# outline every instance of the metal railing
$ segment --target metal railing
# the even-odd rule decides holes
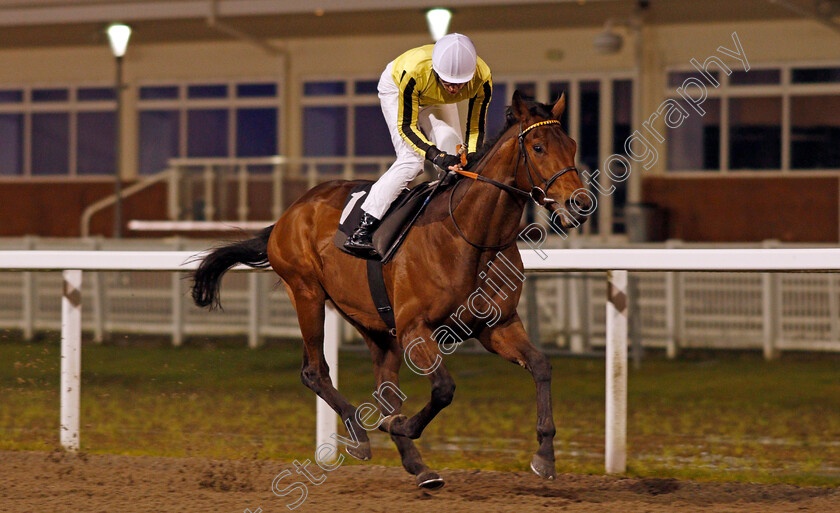
[[[288,158],[279,156],[263,158],[234,158],[174,159],[170,161],[170,166],[176,174],[179,187],[170,192],[179,208],[172,220],[231,220],[244,221],[253,218],[249,190],[253,188],[269,187],[271,210],[267,214],[273,219],[278,218],[297,194],[286,195],[287,187],[298,186],[298,195],[324,181],[339,179],[375,179],[385,172],[393,161],[393,157],[330,157]]]
[[[142,179],[122,191],[122,199],[127,198],[161,182],[167,182],[167,219],[173,221],[185,220],[196,221],[246,221],[254,218],[251,193],[259,190],[261,197],[269,197],[270,209],[261,209],[262,218],[278,219],[285,209],[299,194],[325,181],[337,179],[375,179],[385,172],[393,161],[393,157],[315,157],[289,158],[281,156],[246,158],[179,158],[170,160],[167,169]],[[81,218],[80,232],[84,238],[90,235],[90,224],[92,216],[116,204],[116,195],[111,195],[87,207]],[[295,187],[299,190],[288,191],[289,187]]]

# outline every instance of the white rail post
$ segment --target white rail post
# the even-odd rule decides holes
[[[840,340],[840,304],[838,303],[837,276],[834,272],[826,275],[828,290],[828,299],[830,322],[830,341],[836,341]]]
[[[781,334],[782,321],[781,288],[781,276],[777,273],[762,273],[762,281],[763,353],[766,360],[776,359],[779,355],[778,345]],[[779,242],[775,240],[768,240],[763,242],[762,246],[766,248],[778,247]]]
[[[248,276],[248,296],[249,300],[248,325],[248,342],[249,348],[253,349],[257,348],[261,345],[262,341],[260,330],[262,309],[261,304],[261,297],[262,293],[260,277],[260,273],[254,272],[250,272]]]
[[[779,357],[778,340],[780,335],[781,317],[781,295],[780,276],[776,273],[762,273],[762,280],[763,345],[763,354],[766,360],[771,360]]]
[[[683,310],[683,273],[672,272],[665,272],[665,307],[666,315],[665,319],[666,329],[666,355],[668,359],[673,359],[678,356],[683,332],[682,328]],[[669,249],[674,249],[679,247],[682,243],[680,240],[667,240],[665,246]]]
[[[570,352],[578,354],[588,351],[590,349],[586,345],[584,334],[584,328],[585,322],[583,318],[585,314],[586,309],[583,305],[583,299],[584,275],[580,273],[568,273],[568,289],[569,317],[568,327],[570,336],[569,341]]]
[[[627,342],[627,314],[628,304],[626,291],[627,287],[627,271],[623,270],[607,271],[606,339],[606,420],[605,465],[606,473],[622,473],[626,471],[627,358],[628,353]]]
[[[98,344],[102,343],[104,339],[105,313],[105,308],[106,302],[105,295],[104,276],[98,272],[94,272],[90,275],[92,279],[93,299],[92,305],[94,313],[94,334],[93,341]],[[102,236],[96,236],[93,240],[93,249],[98,250],[102,250]]]
[[[37,292],[35,285],[35,277],[33,272],[23,272],[22,283],[22,328],[24,339],[28,341],[34,339],[34,333],[36,296]],[[25,246],[27,250],[31,250],[35,249],[35,237],[28,234],[25,238]]]
[[[579,303],[582,309],[580,314],[583,346],[585,352],[592,350],[592,339],[593,311],[591,301],[591,279],[589,273],[580,273],[580,299]]]
[[[79,447],[80,376],[81,372],[81,312],[82,300],[81,295],[82,271],[76,270],[66,270],[62,272],[63,280],[61,341],[60,408],[60,444],[69,451],[77,451]]]
[[[171,303],[171,330],[172,346],[179,347],[183,344],[184,336],[184,310],[183,287],[183,273],[173,271],[170,275],[170,289],[171,293],[170,297]],[[184,249],[184,240],[179,236],[174,239],[173,245],[176,252]]]
[[[330,378],[334,387],[338,389],[338,349],[340,333],[340,316],[332,306],[328,304],[325,314],[324,339],[324,353],[326,362],[329,367]],[[322,445],[330,442],[332,435],[337,433],[338,416],[327,403],[320,398],[316,398],[316,449]],[[337,458],[338,452],[334,452],[335,458]]]
[[[37,292],[35,285],[35,277],[33,272],[24,272],[22,278],[22,285],[23,289],[22,300],[22,327],[24,339],[28,341],[33,340],[34,334],[35,301]]]
[[[560,348],[569,346],[569,342],[568,303],[566,299],[568,295],[566,285],[567,281],[565,273],[554,277],[555,299],[554,311],[555,311],[553,328],[555,329],[554,342],[556,346]]]

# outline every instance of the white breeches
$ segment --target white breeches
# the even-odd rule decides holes
[[[425,156],[420,154],[402,138],[398,131],[400,92],[391,75],[393,63],[389,63],[381,76],[378,86],[378,94],[383,112],[396,153],[396,160],[391,166],[376,182],[362,205],[363,210],[380,220],[401,191],[422,172]],[[420,108],[418,122],[420,128],[430,141],[442,151],[454,155],[458,144],[462,144],[458,111],[456,104],[445,104]]]

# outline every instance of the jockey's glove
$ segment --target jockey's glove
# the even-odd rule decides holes
[[[436,146],[431,146],[426,153],[426,159],[430,161],[437,166],[446,171],[448,171],[450,166],[456,166],[460,165],[460,161],[459,157],[449,154],[440,150]]]

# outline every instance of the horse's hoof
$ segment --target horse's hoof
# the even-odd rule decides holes
[[[427,491],[436,491],[443,487],[445,483],[443,479],[435,472],[428,470],[416,476],[417,487]]]
[[[387,433],[400,436],[406,436],[403,431],[404,423],[408,420],[406,416],[402,414],[393,414],[384,418],[380,424],[379,429]],[[395,432],[396,429],[399,432]]]
[[[550,462],[544,458],[536,454],[535,454],[532,459],[530,466],[533,472],[542,478],[547,479],[554,479],[556,476],[554,461]]]
[[[371,446],[369,440],[364,442],[359,442],[358,447],[346,446],[346,450],[348,454],[359,460],[364,461],[370,460],[372,456]]]

